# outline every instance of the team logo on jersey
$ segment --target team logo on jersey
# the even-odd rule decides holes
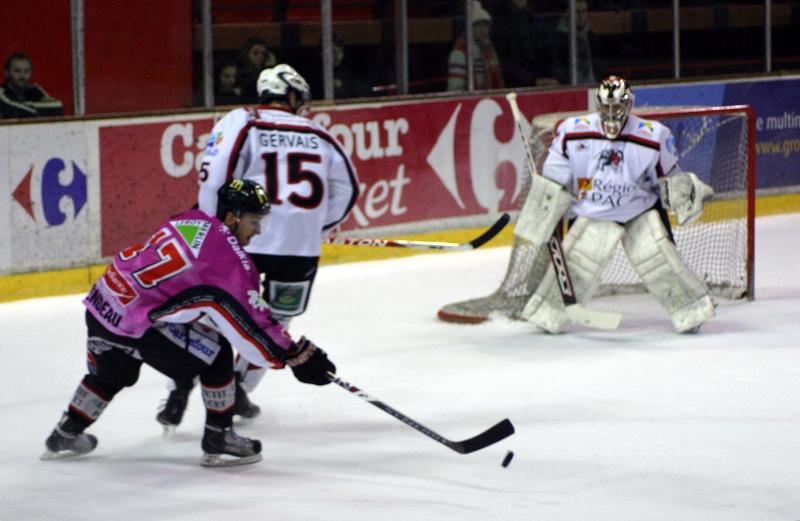
[[[177,231],[192,252],[196,259],[199,255],[200,250],[207,236],[211,223],[203,220],[177,220],[170,223]]]
[[[599,169],[604,171],[606,167],[609,167],[613,170],[618,171],[621,167],[624,157],[622,150],[611,149],[603,150],[599,159]]]

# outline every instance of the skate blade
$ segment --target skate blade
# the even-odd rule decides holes
[[[206,467],[222,467],[237,466],[251,464],[261,461],[262,455],[260,453],[249,456],[242,457],[220,454],[205,454],[201,460],[200,465]]]
[[[163,436],[168,437],[174,435],[176,431],[176,425],[170,424],[162,424],[163,430]]]
[[[66,459],[74,458],[88,453],[89,452],[63,451],[57,452],[53,452],[49,450],[45,450],[42,454],[39,459],[43,461]]]

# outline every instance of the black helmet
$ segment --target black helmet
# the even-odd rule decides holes
[[[261,185],[253,181],[236,179],[228,182],[221,187],[218,191],[217,216],[220,220],[224,220],[225,216],[229,211],[239,215],[244,212],[257,214],[262,216],[268,214],[270,210],[270,203],[268,195]]]

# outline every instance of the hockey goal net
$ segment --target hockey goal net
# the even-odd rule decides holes
[[[725,298],[754,298],[753,263],[754,249],[755,155],[754,142],[755,126],[753,109],[747,105],[705,108],[655,108],[634,111],[640,116],[660,121],[672,129],[682,170],[695,172],[700,179],[713,187],[715,194],[705,205],[702,218],[691,225],[680,227],[673,221],[673,233],[678,252],[687,264],[709,287],[713,295]],[[488,296],[447,304],[437,313],[440,319],[452,322],[475,323],[486,321],[493,313],[516,319],[549,265],[549,258],[545,255],[537,255],[529,243],[515,238],[505,275],[498,289]],[[622,247],[618,245],[608,266],[603,273],[601,286],[597,296],[645,292],[640,279],[627,260]],[[541,168],[558,122],[577,113],[543,114],[533,119],[531,144],[536,165]],[[526,175],[527,184],[519,197],[520,205],[525,200],[530,178]]]

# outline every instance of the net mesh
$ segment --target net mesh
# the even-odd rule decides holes
[[[705,204],[702,219],[688,226],[678,226],[673,221],[673,233],[678,252],[691,270],[707,283],[713,295],[726,298],[741,298],[747,295],[749,286],[749,242],[752,231],[748,216],[749,166],[749,113],[745,108],[723,108],[709,109],[685,108],[679,110],[652,109],[637,112],[640,116],[658,120],[670,127],[675,137],[681,169],[693,172],[716,191],[713,198]],[[440,319],[457,322],[481,322],[494,313],[515,318],[533,293],[549,264],[549,256],[538,253],[529,243],[515,238],[505,276],[498,289],[488,296],[448,304],[439,311]],[[628,261],[619,243],[603,275],[597,296],[640,293],[645,291],[640,279]],[[553,137],[556,123],[575,113],[545,114],[534,119],[531,143],[534,159],[540,169]],[[530,186],[530,175],[525,175],[526,183],[519,198],[520,204],[524,201]]]

